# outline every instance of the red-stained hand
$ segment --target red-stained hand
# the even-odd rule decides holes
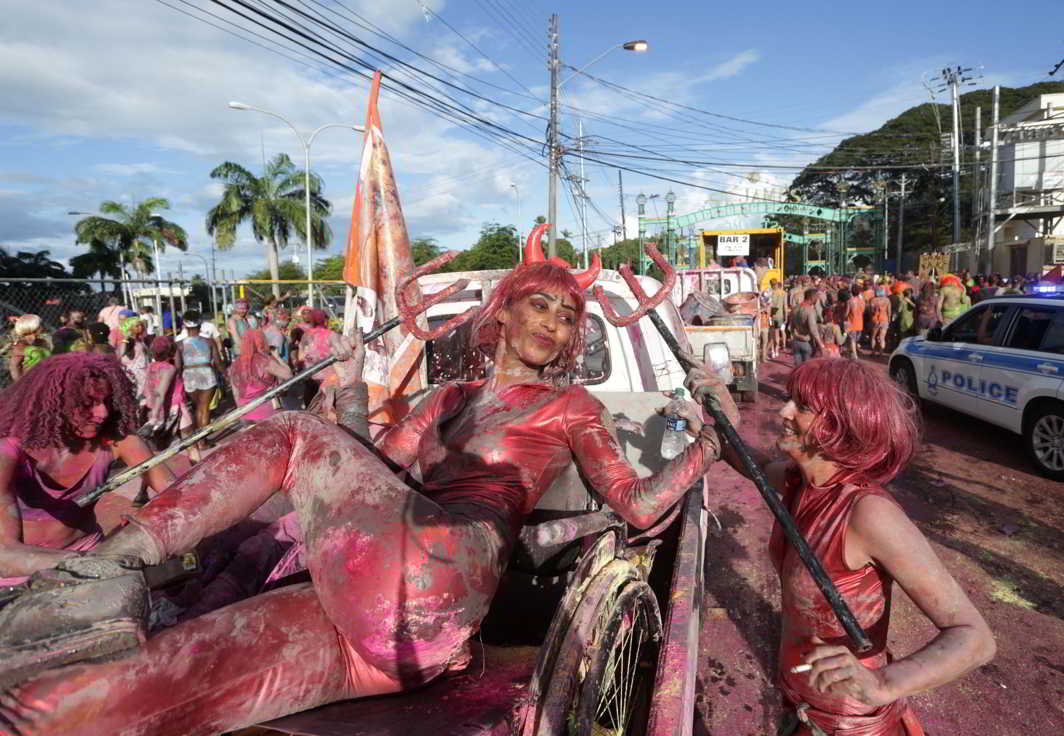
[[[878,707],[892,702],[895,698],[889,693],[882,671],[865,667],[846,646],[828,645],[818,638],[813,636],[812,642],[816,647],[804,657],[803,662],[813,667],[807,674],[811,685],[821,692],[849,696],[867,705]]]
[[[335,335],[331,337],[333,354],[338,358],[338,362],[333,365],[333,370],[336,376],[339,387],[346,387],[362,381],[362,377],[365,355],[365,348],[361,333],[356,326],[346,337]]]

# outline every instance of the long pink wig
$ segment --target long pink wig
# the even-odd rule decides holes
[[[569,342],[551,365],[544,368],[544,378],[558,378],[573,371],[583,350],[586,318],[584,290],[567,268],[548,262],[526,263],[520,265],[503,278],[495,288],[490,298],[473,321],[472,328],[472,344],[486,359],[494,358],[496,346],[502,335],[501,325],[496,316],[499,309],[513,305],[528,295],[538,292],[551,292],[564,294],[572,299],[578,313]]]
[[[87,409],[95,401],[105,397],[110,411],[107,422],[101,427],[101,437],[117,440],[135,432],[139,425],[133,384],[116,356],[96,353],[72,352],[49,357],[36,365],[18,381],[0,392],[0,436],[15,436],[25,448],[62,447],[70,443],[68,420],[79,410]]]
[[[808,407],[817,414],[809,431],[810,447],[841,467],[833,482],[870,483],[884,484],[894,478],[912,457],[919,439],[919,421],[914,401],[885,375],[859,361],[834,358],[819,358],[805,362],[792,372],[788,381],[788,390],[794,402]]]

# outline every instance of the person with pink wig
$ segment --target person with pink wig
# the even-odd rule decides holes
[[[885,487],[910,461],[919,439],[916,406],[884,373],[861,361],[818,358],[799,365],[788,378],[789,399],[779,412],[780,430],[776,443],[783,460],[752,450],[756,460],[794,518],[799,529],[873,643],[873,650],[858,654],[795,551],[786,542],[778,523],[773,528],[768,551],[781,583],[782,630],[779,651],[779,685],[793,717],[787,734],[859,734],[863,736],[918,736],[924,732],[905,698],[953,681],[992,659],[996,644],[985,621],[921,533]],[[898,659],[887,648],[892,590],[896,581],[938,631],[923,647]],[[747,472],[732,448],[726,444],[722,458],[741,473]],[[697,426],[701,417],[693,411],[686,419]]]
[[[237,405],[243,406],[262,395],[279,382],[289,379],[292,375],[291,368],[269,351],[263,331],[255,328],[247,330],[243,337],[239,356],[230,368],[229,377]],[[274,404],[267,402],[243,416],[243,420],[251,422],[267,419],[276,413]]]
[[[150,458],[152,451],[136,433],[139,411],[131,380],[114,355],[75,352],[49,357],[28,371],[19,382],[0,392],[0,578],[13,585],[11,578],[25,576],[93,547],[103,536],[92,504],[83,508],[73,502],[106,479],[111,463],[117,458],[132,466]],[[160,492],[175,478],[165,462],[146,473],[149,486]]]

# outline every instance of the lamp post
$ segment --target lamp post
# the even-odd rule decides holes
[[[559,102],[560,90],[563,85],[614,50],[621,49],[645,53],[650,47],[646,40],[637,40],[621,43],[608,48],[578,70],[572,67],[573,73],[564,81],[559,78],[562,64],[560,57],[559,18],[557,14],[553,14],[550,19],[549,32],[549,52],[548,67],[550,74],[550,94],[548,138],[548,221],[554,226],[549,231],[548,256],[557,256],[557,199],[561,152],[559,144]]]
[[[837,255],[837,272],[841,273],[845,270],[846,258],[846,195],[850,187],[849,183],[844,180],[837,187],[840,193],[840,236],[839,251]]]
[[[518,263],[523,263],[522,233],[520,227],[521,215],[519,186],[515,183],[511,182],[510,187],[514,191],[516,210],[517,234]]]
[[[312,260],[313,236],[311,225],[310,186],[310,148],[316,136],[322,131],[328,128],[345,128],[358,132],[364,132],[364,126],[342,123],[332,123],[321,125],[306,138],[301,134],[294,124],[280,114],[235,101],[231,101],[227,104],[231,109],[254,111],[274,117],[286,123],[296,135],[304,149],[305,167],[305,217],[307,256],[307,278],[308,302],[313,308],[313,264]],[[276,297],[280,295],[279,286],[275,283],[272,288]]]
[[[647,196],[641,192],[636,198],[638,215],[639,262],[641,275],[645,275],[646,271],[644,256],[644,246],[645,226],[644,221],[646,204],[648,200]]]
[[[670,253],[671,233],[671,217],[673,213],[676,199],[676,195],[670,190],[665,196],[667,208],[665,243],[666,253]],[[674,267],[678,260],[674,251],[671,256]]]

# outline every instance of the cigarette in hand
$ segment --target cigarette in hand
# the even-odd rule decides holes
[[[791,668],[789,672],[796,674],[807,672],[812,669],[812,664],[801,664]]]

